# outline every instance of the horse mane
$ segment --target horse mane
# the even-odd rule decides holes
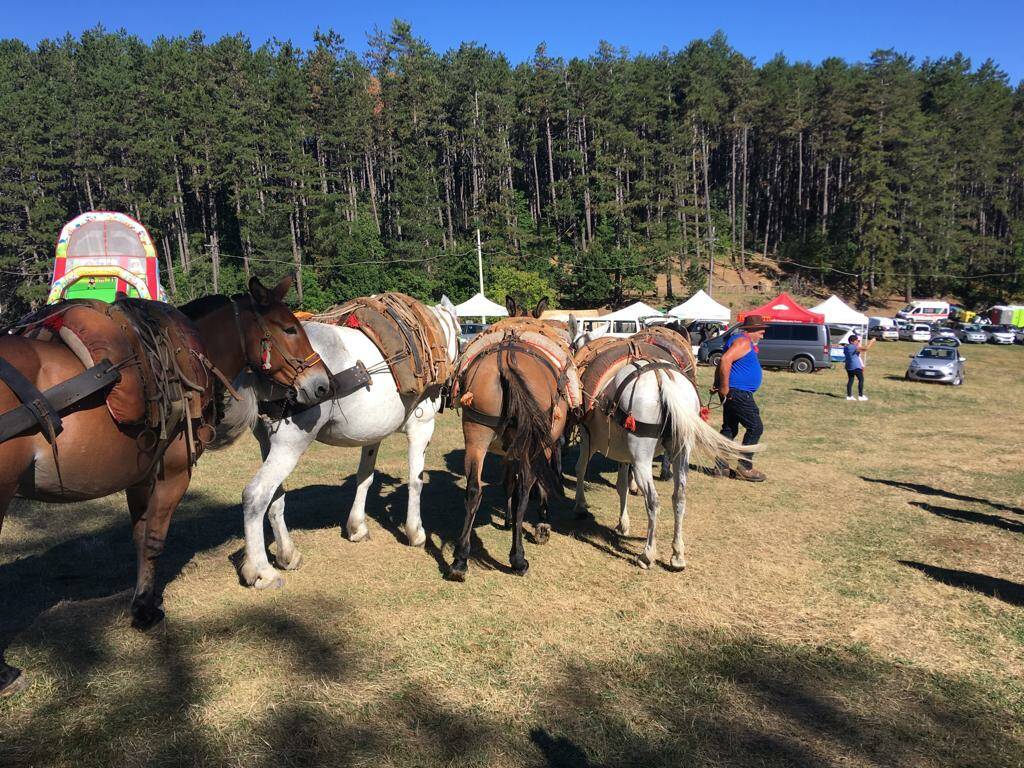
[[[233,299],[230,297],[220,294],[215,294],[198,298],[183,305],[178,308],[183,314],[191,320],[195,321],[230,303]]]

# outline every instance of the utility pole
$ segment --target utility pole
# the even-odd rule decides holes
[[[476,244],[478,260],[478,270],[480,294],[484,296],[484,286],[482,268],[482,258],[481,237],[479,228],[476,229]]]

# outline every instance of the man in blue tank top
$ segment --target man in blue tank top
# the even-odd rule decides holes
[[[742,445],[756,445],[763,432],[763,425],[754,395],[762,383],[762,369],[759,361],[757,344],[763,336],[767,326],[760,315],[750,315],[737,327],[726,341],[716,375],[718,393],[723,405],[723,423],[721,434],[731,439],[736,438],[741,424],[745,429]],[[730,472],[733,477],[754,482],[764,481],[767,477],[753,466],[748,453],[746,458],[740,460],[737,467]],[[729,467],[720,462],[718,466],[718,474],[724,474]]]

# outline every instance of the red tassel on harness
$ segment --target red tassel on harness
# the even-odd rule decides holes
[[[272,368],[270,357],[271,347],[268,339],[263,339],[261,342],[261,366],[264,371],[270,371]]]
[[[59,334],[59,332],[64,325],[64,318],[63,313],[57,313],[50,316],[43,321],[42,325],[55,334]]]
[[[710,408],[706,406],[702,406],[699,411],[700,418],[707,423],[709,421],[710,413]]]
[[[346,318],[344,322],[344,326],[350,328],[357,329],[361,327],[361,323],[355,314],[349,314]]]
[[[635,432],[637,427],[636,421],[631,412],[624,421],[623,425],[625,429],[631,432]]]

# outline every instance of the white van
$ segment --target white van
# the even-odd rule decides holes
[[[926,300],[924,301],[913,301],[901,310],[897,312],[895,316],[914,322],[934,323],[948,320],[950,313],[950,306],[947,302]]]

